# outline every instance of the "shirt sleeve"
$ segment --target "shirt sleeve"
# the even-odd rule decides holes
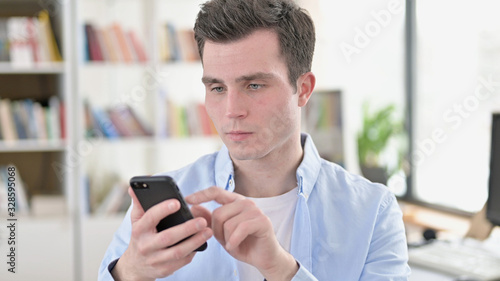
[[[316,277],[315,277],[301,264],[297,261],[299,265],[299,269],[291,281],[318,281]]]
[[[393,194],[388,192],[380,206],[375,224],[365,265],[359,280],[374,281],[382,280],[386,281],[388,280],[399,281],[408,280],[410,273],[410,269],[408,265],[408,253],[406,239],[402,217],[402,213]]]
[[[131,224],[130,213],[132,208],[130,207],[126,214],[122,223],[118,229],[115,233],[111,242],[106,251],[100,266],[98,276],[98,281],[110,281],[114,280],[110,272],[118,260],[120,258],[127,248],[130,240],[131,228]]]

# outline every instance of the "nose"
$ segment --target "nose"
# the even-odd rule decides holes
[[[243,118],[247,116],[247,106],[246,102],[244,98],[244,94],[241,93],[236,90],[231,90],[233,91],[228,91],[226,98],[226,117],[231,118]]]

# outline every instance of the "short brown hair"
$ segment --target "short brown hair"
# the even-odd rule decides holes
[[[213,0],[203,4],[198,14],[194,28],[195,36],[200,56],[203,60],[203,53],[204,45],[207,40],[219,43],[231,42],[244,38],[259,29],[271,29],[277,33],[279,40],[282,54],[288,67],[288,74],[290,82],[294,88],[298,77],[304,73],[311,71],[312,60],[315,43],[315,33],[313,21],[305,10],[297,6],[294,2],[287,0]]]

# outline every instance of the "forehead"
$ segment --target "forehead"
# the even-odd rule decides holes
[[[276,32],[269,30],[258,30],[237,41],[226,43],[219,43],[211,41],[206,41],[203,53],[203,62],[204,76],[210,76],[215,77],[235,75],[247,75],[248,73],[263,72],[287,71],[285,63],[280,50],[279,40]]]

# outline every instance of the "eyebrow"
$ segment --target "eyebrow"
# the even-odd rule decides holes
[[[206,76],[202,77],[202,79],[201,79],[203,84],[208,84],[221,83],[225,83],[221,80],[216,78],[210,77],[204,77]]]
[[[236,81],[237,82],[254,80],[265,79],[269,79],[274,78],[274,75],[270,73],[258,72],[256,73],[242,76],[237,78]]]
[[[235,79],[236,82],[247,81],[263,79],[271,79],[275,77],[276,76],[271,73],[259,72],[251,74],[241,76]],[[202,77],[202,83],[206,84],[219,83],[224,83],[224,81],[213,77],[205,76],[206,77]]]

